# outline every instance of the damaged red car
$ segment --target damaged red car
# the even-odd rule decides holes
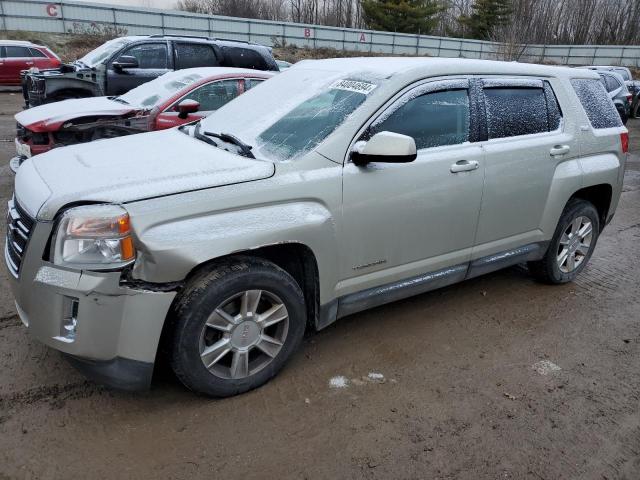
[[[156,130],[166,129],[194,121],[206,116],[253,87],[271,77],[274,73],[246,69],[215,67],[186,69],[168,73],[150,82],[144,84],[119,97],[98,97],[69,100],[47,104],[23,111],[15,115],[17,123],[16,156],[9,162],[14,173],[22,162],[30,157],[58,147]]]

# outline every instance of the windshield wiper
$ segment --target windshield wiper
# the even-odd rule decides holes
[[[210,137],[220,138],[219,139],[225,142],[230,143],[239,147],[239,154],[248,158],[256,159],[254,155],[251,151],[253,147],[245,143],[238,138],[231,134],[225,133],[214,133],[205,131],[204,134]]]
[[[200,130],[201,126],[200,122],[198,122],[195,127],[193,131],[193,137],[215,147],[218,147],[218,144],[213,140],[207,136],[203,134],[202,134]]]
[[[129,105],[129,102],[128,102],[123,99],[119,97],[109,97],[110,100],[115,101],[119,103],[123,103],[124,104]]]

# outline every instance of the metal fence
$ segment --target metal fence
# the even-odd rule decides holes
[[[640,46],[588,46],[542,45],[513,46],[485,41],[351,29],[196,14],[147,8],[126,7],[70,1],[51,2],[44,0],[0,0],[0,29],[60,33],[85,29],[93,24],[110,25],[126,30],[129,35],[150,34],[200,35],[256,42],[267,45],[290,45],[313,48],[329,47],[334,49],[403,55],[427,55],[431,56],[488,59],[516,58],[521,61],[546,62],[569,65],[601,64],[640,67]]]

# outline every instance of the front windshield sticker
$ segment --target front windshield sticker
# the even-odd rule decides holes
[[[376,87],[376,85],[364,82],[351,80],[338,80],[331,85],[329,89],[336,89],[349,91],[353,92],[360,93],[367,95],[373,91]]]

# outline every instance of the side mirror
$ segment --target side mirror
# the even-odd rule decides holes
[[[112,64],[114,69],[120,70],[136,68],[139,68],[139,63],[136,57],[130,56],[121,56],[116,59]]]
[[[174,106],[173,110],[179,113],[178,117],[182,119],[186,119],[190,113],[194,113],[199,111],[200,107],[200,103],[194,100],[186,99]]]
[[[351,153],[351,159],[356,166],[363,166],[372,162],[395,163],[406,163],[414,161],[417,157],[417,151],[414,139],[408,136],[386,131],[384,131],[376,134],[367,141],[361,141],[356,143]]]

